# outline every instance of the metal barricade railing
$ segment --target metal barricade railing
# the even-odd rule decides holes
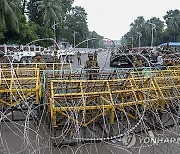
[[[11,106],[15,106],[21,103],[29,103],[28,100],[34,101],[34,104],[38,104],[40,101],[41,96],[42,86],[40,78],[40,72],[38,68],[3,68],[1,69],[0,70],[0,103],[3,103],[4,105]]]
[[[26,64],[20,63],[0,63],[1,68],[38,68],[39,65],[45,65],[47,66],[47,70],[65,70],[63,69],[67,70],[71,70],[71,63],[24,63]],[[42,71],[44,70],[39,70]]]
[[[114,78],[98,80],[80,80],[75,79],[69,80],[61,78],[62,79],[50,79],[49,89],[47,88],[48,97],[47,101],[49,101],[49,107],[51,115],[51,120],[54,127],[60,125],[58,124],[63,124],[63,119],[66,118],[82,126],[86,126],[97,120],[99,117],[109,116],[109,120],[110,124],[114,124],[115,120],[115,113],[122,112],[128,116],[135,119],[139,118],[140,110],[138,109],[142,107],[146,110],[151,110],[163,112],[166,105],[173,107],[177,105],[175,100],[180,98],[179,92],[180,88],[180,76],[174,73],[174,70],[155,70],[149,69],[150,76],[143,74],[143,70],[139,71],[130,72],[127,78]]]

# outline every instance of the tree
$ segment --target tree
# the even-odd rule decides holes
[[[167,11],[166,15],[164,16],[163,17],[167,25],[168,25],[169,22],[173,17],[178,16],[180,15],[180,11],[176,9],[175,10],[171,10]]]
[[[146,37],[144,38],[146,41],[146,43],[145,44],[149,46],[151,42],[152,36],[152,31],[153,33],[153,45],[159,45],[162,41],[162,37],[164,26],[163,20],[162,22],[159,18],[153,17],[152,18],[146,21],[145,27]],[[156,25],[155,26],[155,29],[152,30],[152,24]]]
[[[140,32],[142,35],[142,37],[145,35],[145,20],[143,16],[140,16],[136,18],[133,23],[130,24],[130,31],[126,34],[125,34],[124,38],[125,38],[127,42],[131,44],[132,42],[132,38],[133,40],[133,46],[135,47],[139,45],[138,38],[138,36],[137,32]],[[142,42],[140,43],[143,45],[145,44],[143,40]],[[144,39],[140,39],[142,40]]]
[[[75,0],[62,0],[61,3],[62,9],[64,14],[65,14],[71,11],[72,5],[74,1]]]
[[[61,1],[59,0],[39,0],[35,2],[34,1],[35,6],[37,6],[38,13],[39,12],[43,13],[42,14],[43,23],[47,26],[50,27],[55,23],[60,21],[62,8],[61,7]]]
[[[89,32],[87,24],[87,13],[86,13],[84,8],[77,6],[76,6],[72,8],[69,15],[67,17],[67,27],[69,27],[72,32],[72,35],[75,30],[76,34],[76,39],[77,37],[76,42],[78,43],[86,39],[87,39]],[[73,38],[71,35],[71,39],[70,42],[73,42]],[[80,45],[83,46],[85,46],[85,44]]]
[[[75,33],[76,40],[76,44],[77,44],[86,39],[88,38],[89,32],[87,24],[87,14],[84,9],[84,8],[77,6],[74,7],[72,7],[70,12],[68,12],[64,18],[64,22],[61,23],[61,25],[58,25],[57,30],[57,39],[60,40],[67,41],[73,44],[74,39],[73,38],[74,31],[76,34]],[[81,47],[84,46],[85,48],[85,43],[81,45]]]
[[[104,37],[99,35],[94,31],[91,32],[90,30],[88,38],[97,38],[95,39],[90,41],[89,44],[89,48],[98,48],[102,47],[102,41]]]
[[[18,20],[18,16],[20,16],[20,13],[18,7],[12,2],[14,1],[8,0],[1,0],[0,3],[0,30],[3,31],[8,31],[6,30],[12,31],[16,31],[16,33],[19,29]]]
[[[167,25],[167,29],[165,35],[165,36],[169,36],[170,37],[166,37],[166,41],[177,41],[179,40],[180,30],[180,11],[176,9],[177,10],[173,10],[167,11],[167,13],[164,17],[165,20]]]
[[[141,15],[140,17],[136,17],[138,18],[133,21],[135,22],[130,25],[131,27],[129,32],[125,34],[122,40],[127,43],[132,43],[133,40],[133,45],[134,47],[138,47],[139,45],[138,38],[139,34],[136,32],[140,32],[142,34],[141,39],[141,46],[149,46],[151,45],[152,33],[152,24],[155,24],[156,26],[154,30],[153,28],[153,45],[157,45],[161,43],[163,39],[163,34],[164,24],[159,18],[153,17],[150,19],[146,21],[144,19]]]

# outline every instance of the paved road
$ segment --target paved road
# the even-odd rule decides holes
[[[49,130],[45,124],[40,125],[35,127],[34,122],[30,122],[26,121],[27,122],[15,122],[1,123],[0,130],[0,154],[13,154],[17,153],[22,154],[75,154],[73,153],[82,154],[126,154],[130,153],[135,154],[145,154],[143,153],[150,154],[172,154],[179,153],[179,148],[180,148],[179,144],[175,144],[169,143],[155,145],[149,144],[144,139],[145,144],[141,145],[137,143],[133,147],[129,148],[123,145],[121,141],[114,143],[112,141],[95,143],[79,144],[72,146],[52,147],[49,135]],[[178,137],[179,131],[174,129],[170,129],[172,130],[161,132],[154,132],[155,134],[159,133],[163,135],[172,136]],[[136,137],[136,141],[138,142],[138,137]],[[172,133],[169,132],[172,131]],[[26,128],[25,126],[26,123]]]
[[[98,62],[101,69],[109,69],[110,67],[110,51],[106,51],[104,52],[98,52]],[[78,65],[77,60],[77,56],[73,56],[73,60],[72,67],[75,68],[79,68],[77,69],[83,68],[85,63],[88,59],[88,55],[87,53],[83,53],[81,57],[82,61],[82,65]]]

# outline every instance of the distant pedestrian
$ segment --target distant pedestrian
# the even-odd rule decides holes
[[[78,65],[81,65],[81,54],[78,50],[77,55]]]
[[[94,60],[97,61],[97,58],[98,54],[96,50],[94,53]]]

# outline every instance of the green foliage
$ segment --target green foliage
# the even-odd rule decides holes
[[[67,41],[73,44],[75,39],[76,45],[88,38],[98,38],[88,42],[89,47],[93,48],[97,48],[103,45],[102,41],[103,37],[99,35],[94,31],[90,32],[88,28],[87,18],[87,14],[83,7],[76,6],[72,7],[74,0],[0,0],[0,43],[10,43],[25,44],[33,40],[44,38],[54,38],[54,35],[56,35],[57,41]],[[123,36],[122,41],[127,44],[132,42],[132,37],[134,38],[133,42],[135,47],[139,46],[139,36],[138,32],[142,34],[141,38],[141,46],[150,46],[152,37],[152,23],[156,25],[156,27],[153,31],[153,45],[157,45],[163,42],[180,41],[180,11],[176,9],[177,10],[169,10],[164,17],[165,23],[158,18],[154,17],[146,21],[143,16],[138,16],[130,26],[130,30]],[[49,45],[49,43],[40,42],[40,44],[45,46]],[[80,47],[86,47],[87,41],[79,46]],[[52,26],[56,23],[55,30]],[[24,14],[28,15],[28,21]]]
[[[89,33],[88,39],[89,38],[96,38],[96,39],[89,41],[89,47],[92,48],[102,48],[104,43],[102,42],[104,41],[102,41],[104,37],[99,35],[94,31],[90,32]]]
[[[167,11],[166,15],[163,17],[167,25],[168,25],[168,24],[173,17],[178,16],[180,15],[180,11],[176,9],[177,10],[171,10]]]
[[[27,6],[27,8],[29,12],[28,17],[29,17],[29,21],[33,22],[40,25],[43,25],[42,11],[37,11],[37,5],[35,5],[36,0],[30,0]]]
[[[90,42],[89,40],[89,47],[98,47],[100,43],[99,40],[103,38],[103,37],[99,35],[95,32],[89,32],[87,22],[87,14],[83,8],[78,6],[72,7],[73,1],[75,0],[0,0],[0,22],[2,23],[0,26],[0,43],[19,44],[25,44],[37,39],[50,38],[54,38],[54,33],[53,24],[57,24],[55,27],[55,31],[56,37],[58,41],[67,41],[73,44],[74,40],[73,36],[75,32],[76,44],[77,44],[88,38],[95,37],[98,39]],[[47,46],[51,44],[43,41],[38,43],[41,45]],[[86,43],[85,43],[78,47],[86,47]],[[27,19],[24,14],[28,15]]]
[[[37,5],[37,8],[38,12],[42,12],[42,15],[43,23],[47,26],[51,27],[54,23],[58,23],[60,21],[61,17],[62,8],[61,5],[60,1],[56,0],[39,0],[35,2],[34,3],[36,7]]]
[[[87,14],[84,9],[84,8],[76,6],[70,9],[72,10],[64,17],[64,21],[59,25],[56,31],[57,35],[57,39],[60,40],[67,41],[73,44],[74,38],[73,36],[75,32],[76,44],[77,44],[81,42],[87,38],[89,33],[88,27],[87,24]],[[87,45],[83,44],[78,47],[84,47]]]
[[[0,27],[0,31],[4,31],[9,30],[16,32],[15,31],[17,32],[19,29],[18,17],[20,16],[20,13],[17,6],[10,0],[1,0],[0,3],[0,24],[1,22]]]
[[[138,41],[138,36],[137,32],[139,32],[142,34],[141,41],[141,46],[149,46],[151,45],[152,35],[152,24],[155,24],[156,26],[156,27],[153,31],[153,45],[158,45],[162,43],[162,42],[166,42],[179,41],[180,31],[180,11],[178,10],[169,10],[171,11],[167,11],[167,13],[164,17],[164,18],[166,25],[159,18],[153,17],[150,19],[146,21],[144,19],[141,15],[141,17],[137,17],[131,25],[130,31],[125,34],[122,39],[123,42],[130,43],[132,42],[132,37],[134,38],[133,43],[134,47],[138,47],[139,46]]]

